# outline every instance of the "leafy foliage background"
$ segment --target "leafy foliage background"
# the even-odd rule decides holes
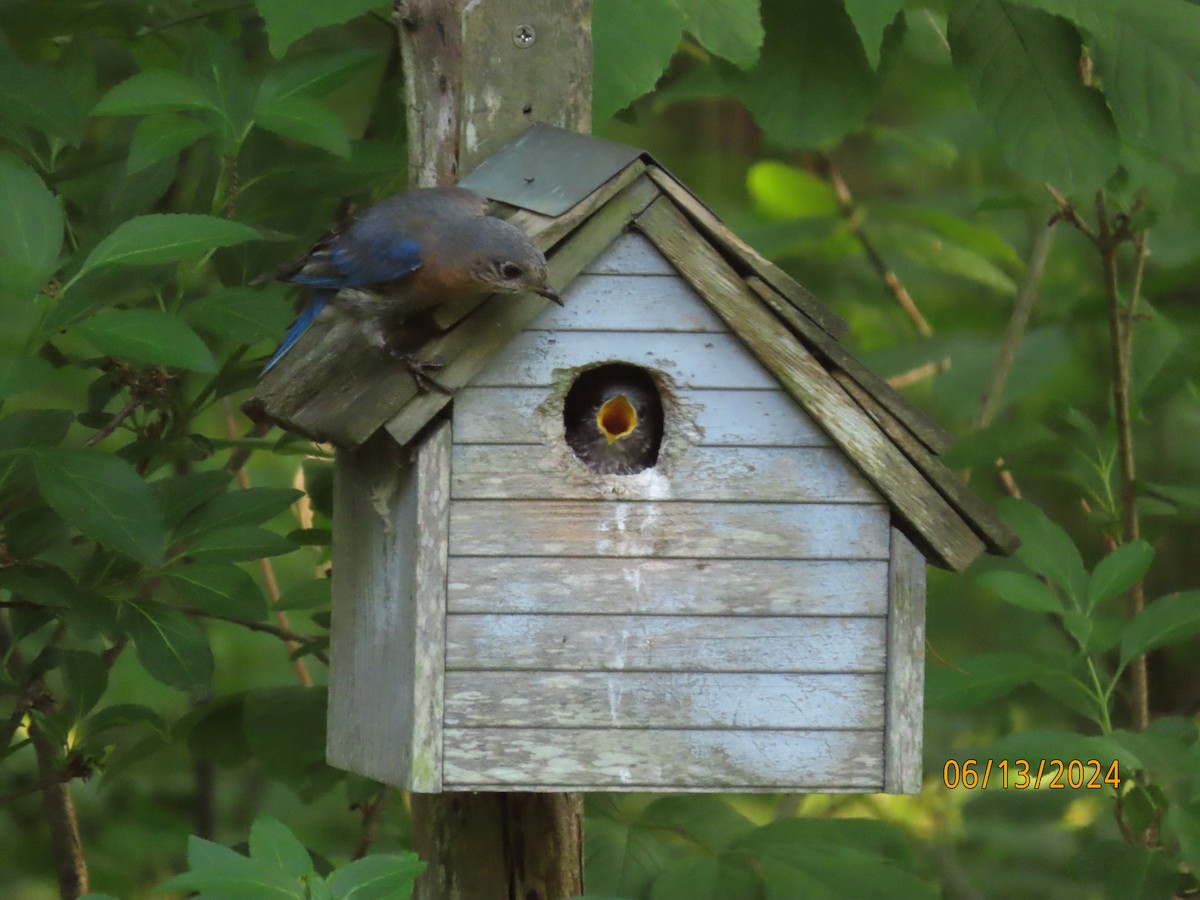
[[[1197,290],[1200,261],[1200,5],[1175,0],[595,0],[595,129],[654,152],[735,228],[851,322],[855,350],[960,437],[949,456],[1026,540],[1015,561],[983,560],[964,575],[930,572],[926,787],[920,796],[596,796],[588,806],[588,896],[641,898],[948,897],[1167,897],[1195,892],[1200,853],[1196,645],[1200,608],[1193,562],[1198,511]],[[285,436],[251,437],[236,408],[293,313],[286,291],[244,285],[355,207],[404,186],[402,71],[389,12],[371,1],[9,0],[0,4],[0,403],[0,895],[31,899],[92,890],[126,898],[196,889],[209,896],[404,896],[416,875],[404,798],[323,764],[325,650],[328,626],[329,452]],[[1119,776],[1094,788],[1015,788],[1016,760],[1116,760]],[[971,786],[989,762],[1011,761],[1010,785]]]

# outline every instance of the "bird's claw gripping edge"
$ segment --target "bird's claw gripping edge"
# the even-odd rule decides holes
[[[443,368],[444,362],[439,359],[426,361],[419,358],[412,353],[389,350],[389,354],[406,366],[416,382],[419,390],[424,394],[432,390],[449,395],[454,393],[453,389],[447,386],[428,374],[428,370]]]

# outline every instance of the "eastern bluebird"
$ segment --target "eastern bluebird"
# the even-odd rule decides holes
[[[663,407],[657,386],[644,370],[625,364],[608,364],[582,373],[568,393],[564,405],[565,440],[578,457],[592,470],[601,474],[634,474],[656,465],[663,432]]]
[[[534,292],[562,304],[549,283],[545,256],[522,231],[510,223],[485,215],[485,199],[465,188],[449,187],[409,190],[383,200],[320,238],[305,255],[255,279],[252,284],[272,279],[313,287],[314,294],[264,369],[269,370],[292,346],[327,306],[358,321],[369,342],[406,363],[421,387],[442,387],[423,372],[434,364],[423,363],[401,349],[407,320],[414,313],[448,302],[499,293]]]

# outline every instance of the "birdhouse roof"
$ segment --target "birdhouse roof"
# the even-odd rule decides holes
[[[1018,541],[998,516],[938,459],[952,437],[838,343],[848,325],[782,270],[739,239],[705,205],[649,155],[624,145],[539,124],[489,158],[460,183],[491,199],[498,213],[526,231],[547,255],[551,283],[561,289],[626,229],[642,232],[892,505],[897,524],[933,563],[960,571],[982,552],[1011,553]],[[406,445],[452,400],[452,394],[419,391],[409,371],[367,346],[357,325],[343,316],[319,321],[262,379],[244,408],[252,418],[270,420],[288,430],[343,446],[359,446],[381,428]],[[444,362],[436,378],[453,390],[466,385],[546,307],[547,299],[531,295],[444,305],[433,311],[435,328],[417,356]]]

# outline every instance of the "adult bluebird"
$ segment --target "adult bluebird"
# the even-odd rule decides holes
[[[368,342],[406,363],[422,389],[441,386],[423,371],[435,364],[423,363],[404,350],[403,340],[410,315],[442,304],[491,294],[532,292],[562,303],[549,284],[545,256],[521,230],[505,221],[485,215],[485,199],[462,187],[411,189],[383,200],[321,237],[305,255],[255,279],[252,284],[272,279],[313,287],[313,296],[263,370],[270,370],[326,308],[359,321]]]

